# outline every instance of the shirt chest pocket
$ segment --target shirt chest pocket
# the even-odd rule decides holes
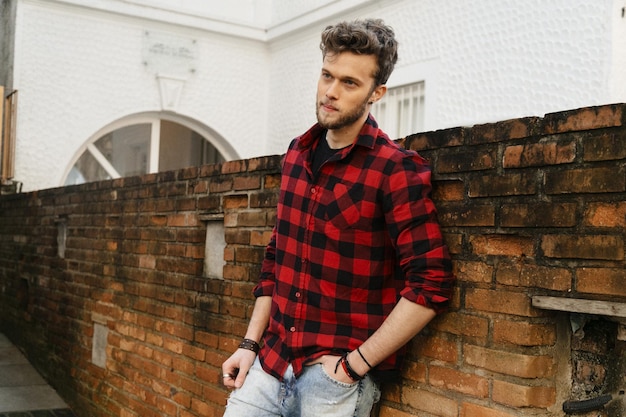
[[[371,229],[375,209],[374,205],[371,201],[367,201],[367,197],[364,192],[364,188],[361,184],[349,185],[342,183],[337,183],[331,193],[326,193],[325,210],[325,220],[329,222],[338,229],[348,229],[367,230]]]

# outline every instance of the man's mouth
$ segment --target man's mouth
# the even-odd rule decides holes
[[[327,112],[334,112],[338,110],[337,108],[328,103],[321,102],[320,105],[321,109],[322,108]]]

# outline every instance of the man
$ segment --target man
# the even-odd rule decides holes
[[[246,335],[240,346],[222,366],[225,386],[233,389],[225,413],[226,417],[367,417],[380,395],[378,383],[400,367],[404,347],[449,301],[453,279],[451,262],[437,222],[435,208],[430,198],[430,171],[423,159],[414,152],[401,149],[378,128],[369,110],[386,92],[385,84],[397,60],[397,44],[392,30],[379,20],[364,20],[327,27],[322,34],[323,63],[317,91],[316,110],[318,123],[291,143],[284,159],[276,225],[267,248],[259,281],[254,291],[256,302]]]

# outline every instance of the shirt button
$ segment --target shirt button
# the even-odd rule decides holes
[[[300,298],[301,297],[301,293],[300,292],[296,292],[295,295],[296,298]]]
[[[296,328],[295,327],[291,327],[290,330],[290,332],[295,332],[296,330]]]
[[[315,194],[317,190],[316,189],[315,187],[312,187],[310,191],[312,194]]]

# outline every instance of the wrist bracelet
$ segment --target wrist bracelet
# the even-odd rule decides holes
[[[374,368],[370,364],[366,359],[360,350],[360,348],[357,348],[356,350],[360,356],[367,366],[371,369]]]
[[[254,352],[255,354],[259,352],[260,348],[259,344],[256,341],[249,339],[244,338],[238,347],[244,349],[249,350]]]
[[[363,379],[365,377],[360,375],[351,367],[347,358],[348,353],[345,353],[341,358],[340,360],[342,367],[344,371],[348,376],[348,377],[354,381],[359,381]]]

